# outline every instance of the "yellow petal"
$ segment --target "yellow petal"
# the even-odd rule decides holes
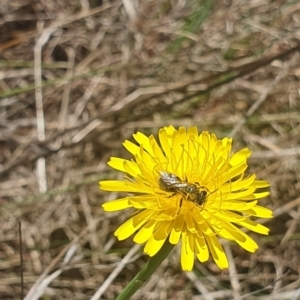
[[[247,148],[244,148],[233,154],[230,160],[230,165],[232,166],[236,166],[244,163],[248,157],[252,154],[252,151]]]
[[[273,215],[272,211],[264,207],[260,206],[256,206],[248,210],[243,211],[248,214],[256,217],[265,218],[272,218],[273,216]]]
[[[254,252],[258,249],[258,246],[255,241],[246,234],[240,230],[240,229],[233,225],[228,223],[229,224],[224,224],[224,226],[223,231],[219,232],[221,233],[220,235],[225,238],[229,240],[233,240],[246,250],[253,253]],[[223,235],[224,232],[227,232],[227,234]]]
[[[142,244],[144,243],[153,236],[153,232],[154,228],[155,227],[157,222],[154,220],[149,220],[137,233],[134,237],[133,241],[138,244]]]
[[[154,239],[157,240],[166,240],[170,232],[170,230],[169,225],[168,227],[169,222],[161,221],[163,222],[159,222],[159,226],[158,227],[155,231],[153,235]]]
[[[197,140],[198,138],[198,130],[196,126],[191,126],[193,127],[189,127],[187,131],[187,136],[190,138],[188,139]]]
[[[198,228],[197,228],[193,218],[192,213],[191,211],[188,211],[185,216],[187,228],[191,233],[196,233],[198,232]]]
[[[114,180],[109,180],[105,181],[100,181],[99,183],[99,187],[101,190],[112,191],[128,191],[128,188],[124,181]]]
[[[165,164],[163,163],[167,162],[166,158],[163,152],[158,144],[156,140],[153,136],[150,136],[149,140],[151,147],[153,150],[153,156],[157,161],[157,163],[161,164]]]
[[[147,254],[151,257],[155,255],[160,250],[163,245],[165,241],[166,240],[155,240],[154,237],[151,237],[147,242],[144,248],[144,252]]]
[[[132,207],[131,203],[130,205],[130,200],[127,196],[126,198],[122,198],[118,199],[102,204],[102,209],[103,207],[104,211],[110,212],[115,211],[126,209]]]
[[[202,214],[197,214],[193,215],[193,217],[195,221],[195,226],[197,230],[197,232],[201,232],[205,235],[209,236],[214,235],[214,233],[209,225],[210,221],[212,217],[210,212],[204,211],[203,210]]]
[[[222,201],[221,209],[224,210],[242,211],[249,209],[253,207],[257,204],[257,201],[245,202],[247,201],[224,201],[223,203]]]
[[[155,158],[152,156],[142,148],[140,150],[140,154],[139,156],[142,161],[142,164],[148,168],[152,170],[153,170],[156,165]]]
[[[243,198],[248,197],[248,196],[253,194],[255,190],[255,187],[251,187],[245,190],[242,190],[238,192],[232,193],[226,196],[226,201],[242,199]]]
[[[134,177],[141,173],[136,162],[131,161],[115,157],[111,157],[109,163],[108,161],[108,165],[115,169],[129,174],[133,176]]]
[[[174,221],[174,226],[171,231],[171,233],[169,239],[170,243],[176,245],[174,244],[178,244],[182,233],[182,230],[184,223],[183,215],[181,215],[175,220]]]
[[[256,188],[265,188],[270,186],[269,182],[262,180],[255,180],[253,184],[254,186],[255,184]]]
[[[243,172],[247,169],[247,165],[245,164],[239,164],[241,165],[234,166],[228,170],[227,174],[226,174],[228,179],[231,179],[235,177],[241,175],[239,174],[245,173]]]
[[[230,223],[235,222],[239,222],[244,220],[247,219],[247,216],[235,213],[231,211],[230,211],[223,210],[218,212],[214,215],[218,218],[226,221]]]
[[[142,195],[140,196],[126,197],[131,200],[130,201],[131,206],[137,209],[157,209],[157,199],[155,196],[149,195]]]
[[[127,150],[128,151],[133,155],[135,156],[139,154],[140,152],[140,147],[133,143],[127,140],[126,139],[123,143],[123,145]]]
[[[147,210],[140,212],[134,216],[132,217],[124,223],[115,231],[115,235],[119,240],[123,240],[129,237],[130,236],[140,228],[151,218],[152,214],[152,213]]]
[[[137,134],[133,134],[133,138],[137,141],[138,144],[142,146],[142,148],[146,150],[152,157],[153,155],[152,149],[149,142],[149,137],[140,132],[135,133]]]
[[[267,197],[270,193],[268,192],[261,192],[259,193],[254,193],[247,196],[241,197],[238,199],[245,201],[251,201],[257,199],[257,200],[260,199]]]
[[[232,193],[233,192],[245,189],[245,188],[250,186],[253,185],[255,190],[258,187],[252,183],[256,182],[255,181],[256,176],[257,175],[253,174],[249,176],[248,177],[243,179],[241,177],[239,180],[231,182],[230,184],[231,188],[230,188]]]
[[[210,236],[205,238],[208,245],[210,252],[215,262],[218,266],[221,270],[222,269],[228,268],[228,261],[225,253],[217,238],[214,236]]]
[[[246,220],[242,220],[238,222],[237,223],[237,224],[250,230],[254,232],[256,232],[261,234],[268,235],[269,233],[269,228],[268,228],[263,225],[257,223],[249,219],[244,219]]]
[[[207,131],[203,131],[199,136],[199,138],[198,139],[200,144],[202,145],[203,149],[209,149],[210,135]]]
[[[185,229],[182,234],[181,254],[181,265],[183,270],[186,271],[191,271],[193,267],[194,263],[194,243],[192,235],[190,235]]]
[[[99,183],[100,189],[108,191],[126,192],[145,193],[145,190],[140,187],[136,182],[132,182],[116,180],[108,180],[106,181],[100,181]]]
[[[170,157],[171,150],[172,134],[173,133],[169,134],[165,127],[164,128],[159,130],[159,140],[164,153],[165,153],[166,157]]]
[[[137,163],[131,161],[125,160],[123,164],[124,169],[124,173],[125,172],[133,177],[137,177],[137,176],[141,175],[141,171]]]
[[[206,241],[204,237],[200,235],[200,232],[199,234],[195,236],[195,251],[197,258],[200,262],[206,262],[209,258],[209,252],[208,247]]]
[[[271,193],[269,192],[262,192],[258,193],[254,193],[253,195],[255,199],[261,199],[266,197]]]

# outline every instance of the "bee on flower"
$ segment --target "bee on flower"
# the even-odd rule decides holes
[[[221,269],[228,268],[228,260],[218,238],[223,238],[235,242],[249,252],[255,252],[258,247],[255,241],[239,228],[242,227],[261,234],[268,234],[268,228],[255,222],[251,217],[262,218],[272,218],[272,211],[257,204],[270,193],[263,190],[270,184],[263,180],[257,180],[255,174],[246,176],[247,160],[251,153],[247,147],[232,154],[232,138],[225,138],[218,140],[216,136],[206,131],[199,133],[196,127],[185,128],[181,126],[177,131],[172,125],[160,129],[158,134],[159,144],[153,135],[147,136],[140,132],[133,135],[137,144],[127,141],[122,144],[133,156],[132,160],[112,157],[108,163],[111,167],[124,173],[124,180],[100,181],[100,188],[107,191],[126,192],[131,193],[126,197],[102,204],[104,211],[117,211],[129,208],[136,208],[136,213],[117,229],[115,234],[119,240],[123,240],[134,234],[134,243],[145,244],[144,251],[150,256],[154,256],[161,248],[166,241],[174,245],[181,243],[181,263],[183,270],[189,271],[193,268],[195,256],[201,262],[207,261],[210,255]]]

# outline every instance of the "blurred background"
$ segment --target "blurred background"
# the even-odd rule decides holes
[[[178,246],[152,277],[132,299],[190,299],[194,300],[235,299],[300,299],[300,200],[299,196],[300,142],[300,59],[300,5],[299,1],[265,0],[195,0],[187,1],[155,0],[151,1],[125,0],[106,1],[96,0],[1,0],[0,15],[0,299],[22,299],[20,252],[23,252],[23,292],[26,300],[41,299],[114,299],[148,259],[134,244],[131,239],[121,242],[114,238],[113,232],[132,212],[104,213],[100,204],[121,195],[99,191],[98,180],[123,178],[106,164],[110,156],[131,158],[123,149],[122,142],[137,131],[155,135],[161,126],[197,126],[199,131],[208,130],[220,137],[229,136],[234,137],[234,151],[248,146],[253,152],[248,171],[271,183],[270,196],[261,201],[262,205],[274,210],[275,219],[262,221],[271,229],[269,237],[250,234],[261,246],[255,254],[250,254],[234,244],[224,244],[231,266],[230,270],[220,271],[211,260],[204,264],[196,263],[193,272],[185,273],[181,270]],[[23,242],[21,248],[19,238],[21,230]]]

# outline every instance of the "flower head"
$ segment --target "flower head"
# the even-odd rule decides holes
[[[260,199],[266,197],[269,193],[259,189],[269,187],[268,181],[256,180],[255,174],[244,176],[247,168],[247,158],[251,155],[251,151],[245,148],[233,154],[231,153],[232,139],[228,138],[218,140],[215,135],[207,132],[198,133],[197,127],[185,128],[181,127],[177,130],[172,126],[159,129],[159,144],[153,135],[147,136],[139,132],[133,135],[137,145],[127,140],[122,144],[134,156],[133,160],[112,157],[108,164],[112,167],[126,174],[124,180],[100,181],[100,188],[107,191],[128,192],[129,196],[102,204],[105,211],[117,211],[132,207],[136,209],[136,213],[117,229],[115,234],[119,240],[125,239],[135,233],[134,242],[139,244],[146,243],[144,250],[148,255],[153,256],[158,252],[166,240],[175,245],[181,241],[181,264],[184,271],[193,269],[195,255],[200,262],[207,261],[210,254],[221,269],[228,267],[228,260],[218,238],[219,237],[235,242],[248,251],[253,253],[258,248],[257,243],[239,228],[242,227],[261,234],[268,234],[268,228],[253,221],[250,217],[272,218],[272,213],[269,209],[256,205]]]

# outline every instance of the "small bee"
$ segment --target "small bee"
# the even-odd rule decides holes
[[[183,181],[177,176],[171,173],[166,172],[164,171],[160,171],[159,185],[161,189],[167,192],[176,193],[178,193],[185,197],[188,200],[200,205],[204,204],[205,201],[207,196],[207,191],[205,190],[200,190],[200,186],[196,184],[192,184],[185,181]]]

